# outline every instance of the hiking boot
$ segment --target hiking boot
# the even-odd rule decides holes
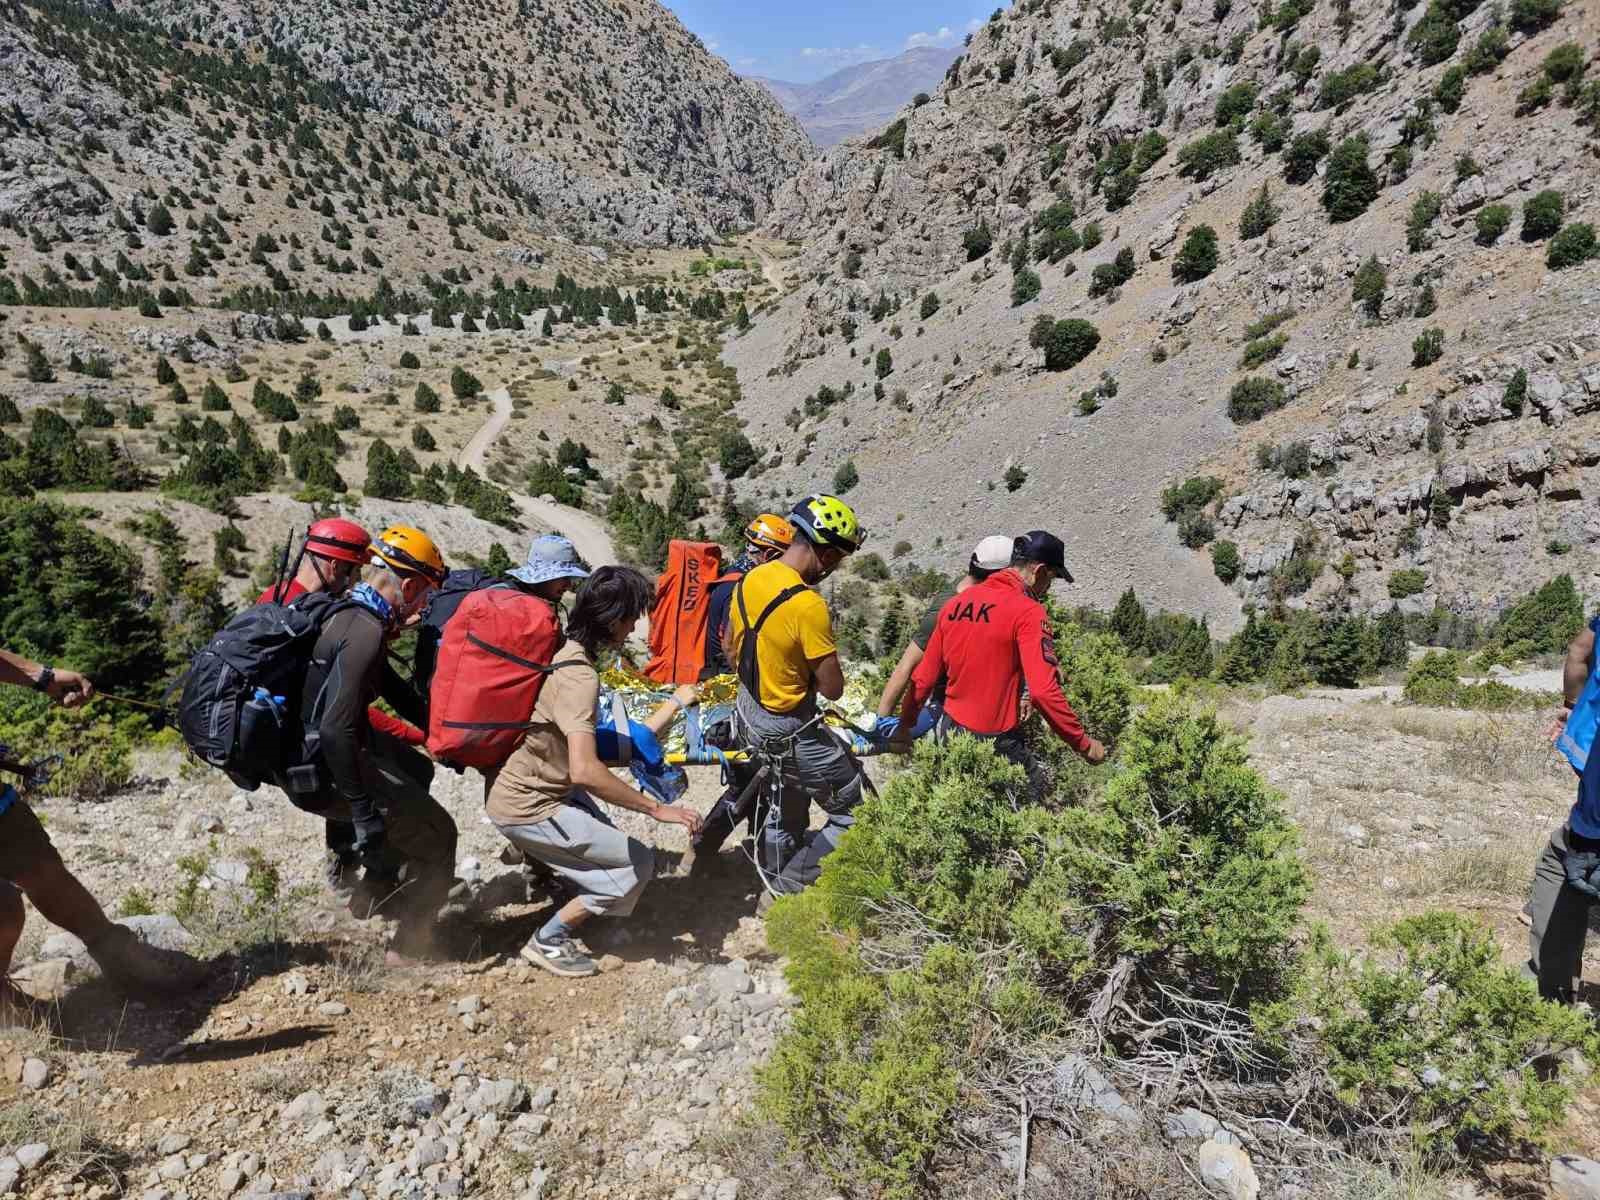
[[[598,965],[580,950],[571,940],[543,941],[536,933],[521,950],[520,955],[524,960],[559,976],[574,978],[593,976],[599,972]]]
[[[353,856],[344,855],[337,852],[330,852],[326,858],[324,868],[324,877],[331,890],[340,901],[347,903],[355,890],[360,878],[360,870],[358,860]]]
[[[209,974],[209,966],[182,952],[167,950],[146,943],[124,926],[112,925],[109,930],[87,946],[88,953],[108,979],[128,991],[167,994],[174,994],[202,986]]]

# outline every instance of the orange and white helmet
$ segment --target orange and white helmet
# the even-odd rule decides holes
[[[791,522],[782,516],[770,513],[763,513],[754,518],[745,528],[745,540],[750,546],[780,552],[786,551],[793,541],[795,530]]]
[[[447,573],[445,563],[436,545],[428,535],[413,527],[397,525],[384,530],[370,547],[373,556],[401,574],[422,574],[437,584],[443,582]]]

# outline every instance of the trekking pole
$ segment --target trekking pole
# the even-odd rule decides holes
[[[30,763],[25,763],[12,757],[11,748],[0,744],[0,770],[20,776],[24,790],[32,790],[44,787],[64,762],[63,756],[59,754],[46,755]]]

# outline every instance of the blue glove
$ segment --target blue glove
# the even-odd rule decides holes
[[[875,740],[886,743],[892,740],[899,730],[901,722],[898,716],[880,716],[876,718],[873,734]]]

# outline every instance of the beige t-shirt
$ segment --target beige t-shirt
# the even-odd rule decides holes
[[[568,640],[554,657],[553,664],[582,663],[562,666],[548,675],[538,696],[531,719],[533,723],[523,742],[490,782],[486,803],[486,815],[498,825],[533,824],[555,815],[572,791],[567,740],[570,733],[594,733],[600,679],[592,661],[578,642]]]

